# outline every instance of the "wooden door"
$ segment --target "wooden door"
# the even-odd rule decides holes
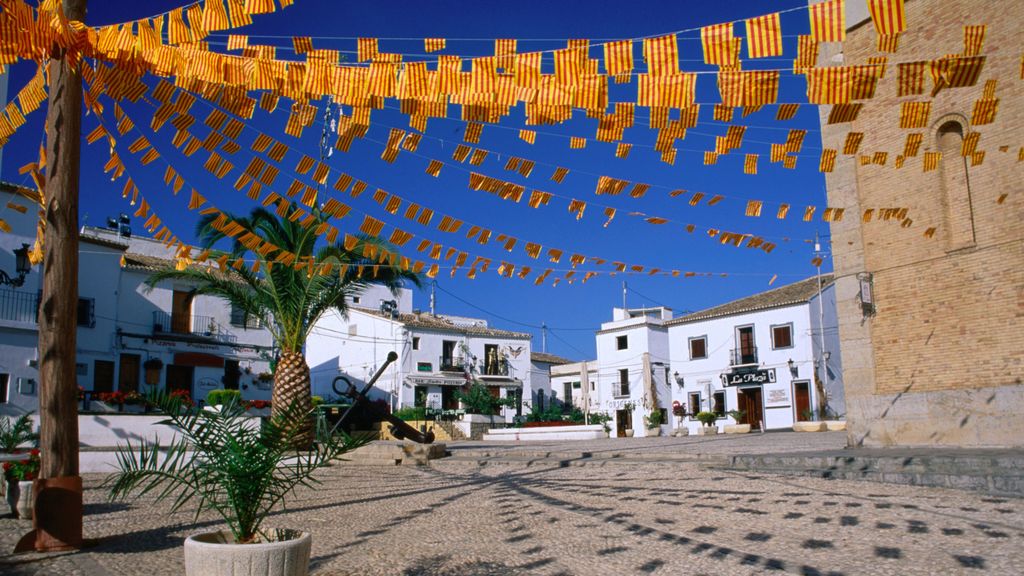
[[[120,354],[120,361],[118,383],[118,390],[124,392],[129,392],[138,391],[139,387],[141,357],[136,354]]]
[[[223,382],[225,389],[239,389],[241,372],[239,362],[238,360],[225,359],[224,362],[224,371]]]
[[[166,387],[168,392],[179,390],[187,391],[191,398],[192,390],[194,367],[190,366],[172,365],[166,366]]]
[[[114,362],[106,360],[94,360],[94,379],[92,388],[94,392],[112,392],[114,381]]]
[[[750,425],[752,429],[760,429],[763,418],[763,411],[762,390],[760,386],[755,388],[746,388],[738,390],[739,409],[745,412],[743,419],[741,423]]]
[[[617,410],[616,414],[617,426],[617,437],[626,437],[625,429],[632,428],[632,411],[628,410]]]
[[[793,382],[794,392],[794,398],[796,414],[796,421],[807,421],[806,413],[810,410],[809,382]]]
[[[191,332],[191,308],[193,293],[189,292],[175,290],[173,293],[171,317],[171,331],[175,333],[181,333],[186,334]]]

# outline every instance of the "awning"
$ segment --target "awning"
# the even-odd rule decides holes
[[[483,375],[478,378],[486,385],[491,386],[498,386],[504,388],[523,388],[523,382],[518,379],[506,376],[491,376]]]

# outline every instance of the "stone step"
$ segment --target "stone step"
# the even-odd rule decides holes
[[[494,467],[524,468],[529,467],[598,467],[632,465],[643,463],[664,464],[671,461],[653,459],[647,460],[636,458],[628,459],[606,458],[568,458],[548,457],[544,458],[521,456],[511,456],[491,457],[453,456],[440,460],[434,461],[430,464],[435,468],[442,469],[461,469],[483,467],[487,466]]]

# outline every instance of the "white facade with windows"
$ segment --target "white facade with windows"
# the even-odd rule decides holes
[[[422,406],[433,410],[456,411],[460,409],[454,393],[467,383],[467,373],[490,388],[495,396],[517,399],[517,407],[503,409],[502,414],[508,423],[523,412],[522,399],[532,399],[530,335],[491,328],[485,320],[438,314],[434,315],[411,310],[411,292],[404,288],[392,307],[389,303],[392,298],[386,291],[362,294],[360,304],[351,304],[347,316],[331,310],[314,327],[307,341],[306,356],[311,368],[314,394],[329,398],[338,396],[345,386],[340,380],[336,390],[334,384],[339,375],[360,388],[368,381],[393,350],[399,359],[382,375],[368,395],[388,402],[392,409],[409,406]],[[362,304],[377,305],[377,309],[361,308]]]
[[[720,425],[737,423],[736,411],[742,412],[738,423],[749,423],[753,429],[781,429],[791,427],[794,422],[821,418],[823,406],[831,414],[843,413],[841,370],[841,360],[836,339],[835,305],[825,305],[826,301],[834,302],[834,291],[830,277],[825,277],[819,301],[817,279],[813,278],[703,311],[687,315],[668,322],[674,401],[686,407],[685,425],[693,433],[701,424],[693,417],[699,410],[718,413]]]
[[[148,290],[145,282],[157,267],[170,263],[173,253],[160,242],[145,238],[121,236],[117,231],[85,227],[79,237],[79,297],[76,365],[79,386],[88,393],[146,391],[157,389],[186,389],[192,398],[203,401],[210,389],[239,388],[246,400],[269,400],[271,384],[258,380],[259,373],[268,371],[272,348],[271,335],[256,322],[231,311],[230,305],[222,299],[192,293],[192,286],[168,281]],[[0,413],[14,414],[38,409],[38,331],[37,316],[40,287],[40,267],[33,268],[18,287],[0,286]],[[0,235],[0,269],[13,272],[12,250],[35,241],[35,214],[23,188],[0,184],[0,196],[5,204],[9,201],[31,208],[23,214],[13,211],[5,217],[13,232]],[[161,361],[159,370],[146,370],[144,365],[155,358]]]

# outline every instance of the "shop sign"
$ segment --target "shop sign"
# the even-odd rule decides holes
[[[776,373],[774,368],[769,369],[738,372],[736,372],[720,375],[724,386],[752,385],[774,383],[776,382]]]

